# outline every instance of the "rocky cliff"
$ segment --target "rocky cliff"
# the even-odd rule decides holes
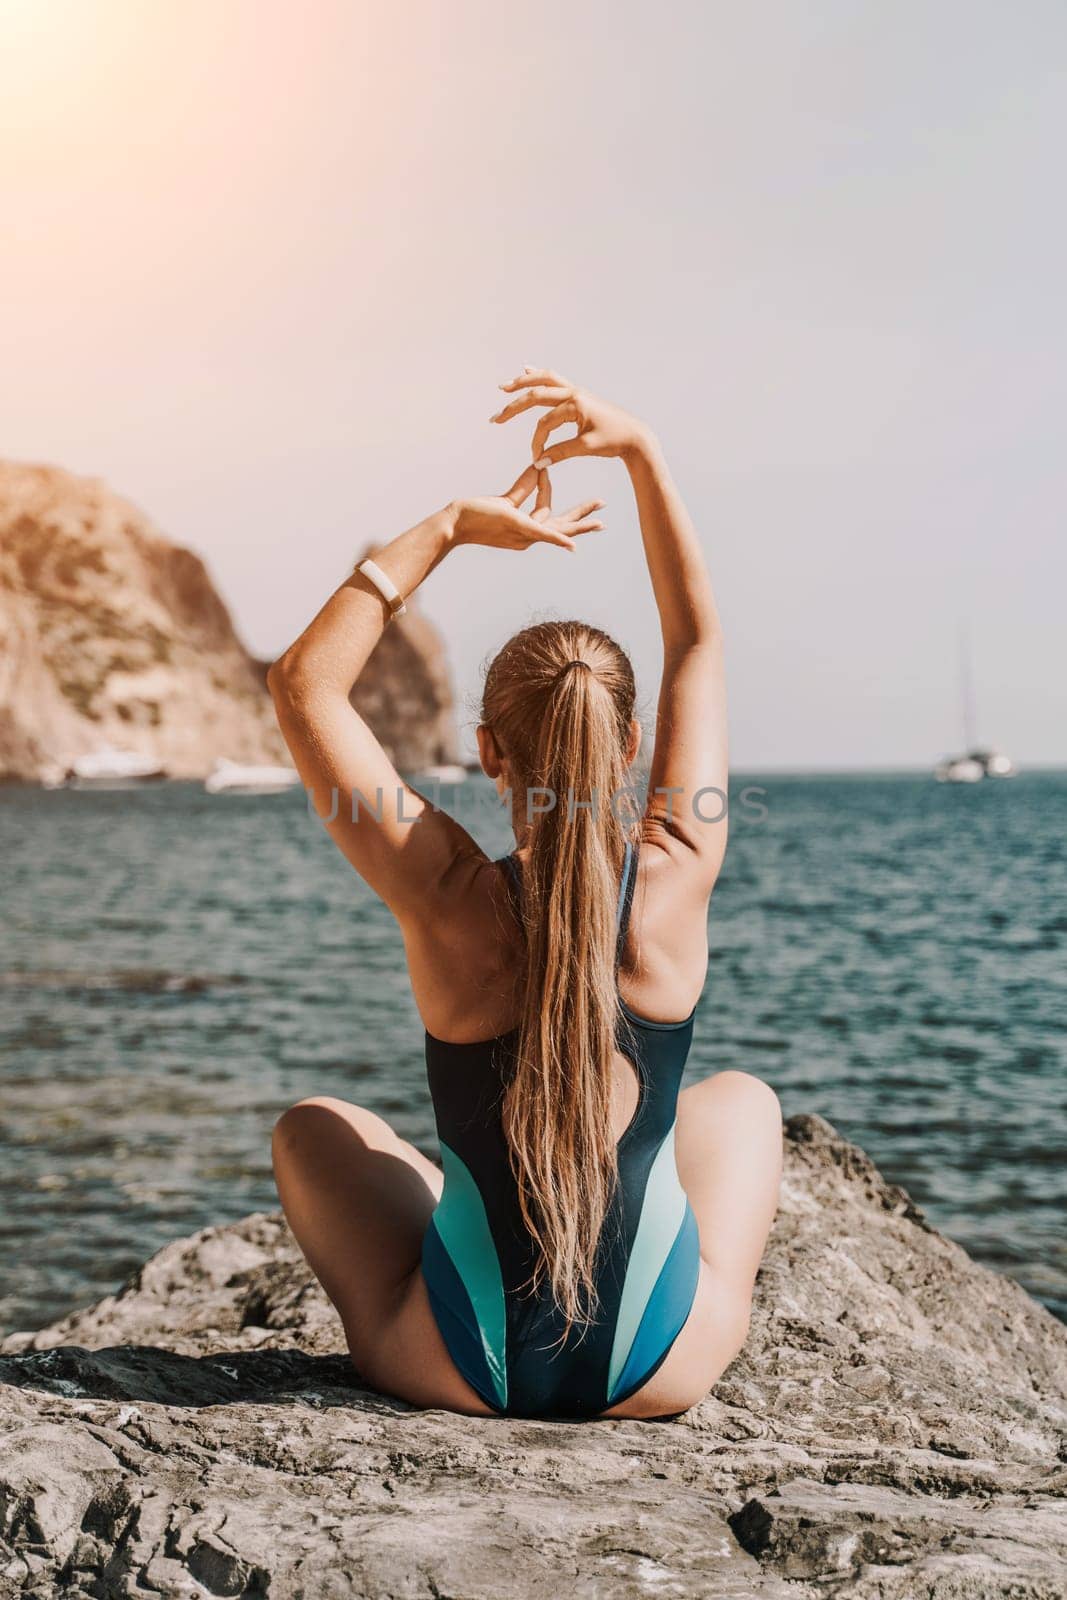
[[[37,1334],[13,1334],[0,1349],[0,1596],[111,1596],[464,1597],[468,1600],[659,1597],[891,1600],[1061,1600],[1067,1589],[1067,1331],[1013,1283],[986,1271],[930,1228],[902,1191],[885,1184],[867,1157],[812,1116],[789,1121],[783,1205],[760,1278],[751,1339],[711,1397],[679,1421],[561,1424],[422,1413],[364,1389],[344,1355],[339,1326],[279,1217],[260,1215],[168,1245],[120,1293]]]
[[[288,762],[265,686],[264,667],[246,652],[200,558],[160,537],[141,512],[97,480],[80,478],[55,468],[0,463],[0,776],[35,780],[106,744],[152,757],[176,777],[203,777],[221,755],[242,762]],[[414,766],[455,756],[451,697],[441,644],[431,624],[416,612],[388,632],[360,687],[360,707],[401,762]]]

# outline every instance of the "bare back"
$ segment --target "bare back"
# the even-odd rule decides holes
[[[460,848],[448,890],[426,916],[409,915],[402,924],[412,990],[424,1026],[435,1037],[459,1044],[499,1035],[514,1025],[518,1013],[523,972],[523,943],[503,870],[468,839]],[[673,1022],[688,1015],[698,1000],[706,977],[708,955],[706,934],[709,888],[678,846],[663,843],[659,824],[647,819],[641,844],[633,909],[619,974],[620,991],[626,1004],[640,1015],[656,1022]]]

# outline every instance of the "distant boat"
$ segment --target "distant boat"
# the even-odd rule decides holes
[[[937,782],[960,783],[976,783],[988,778],[1009,778],[1017,775],[1017,767],[1007,755],[995,749],[978,745],[975,737],[976,715],[969,639],[965,628],[960,630],[960,673],[965,753],[942,759],[934,768]]]
[[[978,749],[958,757],[948,758],[939,763],[935,769],[935,775],[940,782],[968,783],[981,781],[986,778],[1005,778],[1017,776],[1017,769],[1009,757],[999,751]]]
[[[166,776],[165,768],[157,759],[104,744],[94,751],[75,759],[67,769],[65,783],[68,788],[118,789],[136,787],[148,782],[160,780]]]
[[[212,771],[205,780],[204,787],[209,794],[270,794],[284,792],[297,786],[300,782],[299,774],[295,769],[283,766],[261,765],[243,765],[224,758],[218,758]]]
[[[418,776],[423,781],[446,783],[457,783],[465,781],[468,775],[467,769],[460,764],[444,763],[429,766],[421,770]]]

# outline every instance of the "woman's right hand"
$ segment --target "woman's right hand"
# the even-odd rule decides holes
[[[628,459],[647,450],[654,442],[650,429],[636,418],[617,407],[582,390],[552,370],[525,368],[521,375],[499,386],[503,391],[517,396],[491,418],[491,422],[502,423],[533,407],[548,407],[546,414],[539,418],[533,435],[532,450],[534,465],[543,469],[568,459],[590,455]],[[575,424],[579,431],[574,438],[549,446],[547,440],[554,430],[569,423]]]
[[[458,544],[475,544],[494,548],[525,550],[537,543],[547,543],[573,551],[575,537],[589,531],[603,529],[603,522],[594,519],[594,513],[603,508],[604,501],[594,500],[581,503],[564,512],[553,515],[551,485],[547,471],[538,471],[532,465],[524,469],[510,489],[502,495],[471,498],[452,502],[446,514],[452,541]],[[531,512],[523,511],[522,506],[537,489],[535,506]]]

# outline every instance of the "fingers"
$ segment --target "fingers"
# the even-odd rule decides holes
[[[552,501],[551,482],[547,471],[538,471],[532,464],[523,470],[513,484],[502,497],[518,508],[537,487],[537,497],[532,515],[540,519],[551,515]]]
[[[525,366],[519,376],[499,385],[504,392],[512,392],[531,385],[542,384],[567,388],[572,387],[565,378],[552,370]]]
[[[582,420],[578,408],[573,399],[568,399],[538,419],[532,439],[532,455],[535,461],[541,456],[547,445],[550,434],[558,428],[569,423],[574,423],[581,427]]]
[[[510,488],[505,493],[503,497],[509,500],[514,506],[520,506],[540,483],[542,477],[547,478],[547,473],[539,472],[532,464],[523,470]]]
[[[550,517],[552,508],[552,496],[550,476],[547,471],[539,471],[537,475],[537,497],[532,515],[535,520],[542,521]]]
[[[577,436],[544,449],[539,457],[535,459],[534,465],[541,471],[560,462],[589,453],[585,435],[579,433]]]
[[[574,522],[578,522],[592,515],[605,507],[605,502],[598,500],[592,500],[575,505],[561,514],[557,519],[562,526]]]
[[[541,405],[555,406],[569,398],[570,392],[566,387],[537,385],[532,387],[504,406],[490,418],[490,422],[505,422],[531,407]]]
[[[578,530],[569,530],[565,533],[554,521],[542,522],[535,522],[531,517],[529,525],[530,536],[534,542],[553,544],[557,547],[573,551],[576,547],[570,534]]]
[[[591,531],[601,531],[604,527],[604,522],[593,514],[603,509],[604,502],[597,500],[591,500],[575,506],[552,520],[551,527],[573,539],[577,535]]]

